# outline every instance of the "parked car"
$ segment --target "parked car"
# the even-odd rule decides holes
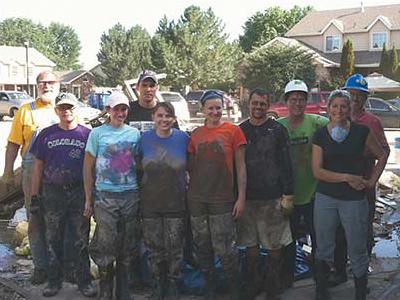
[[[400,98],[394,98],[396,99],[391,99],[386,101],[391,104],[397,108],[399,108],[400,110]]]
[[[158,96],[160,95],[162,99],[158,99],[161,101],[170,102],[173,106],[175,110],[175,112],[178,118],[185,121],[189,121],[190,119],[190,113],[188,108],[188,104],[183,96],[179,93],[175,92],[170,92],[162,91],[158,93],[157,94],[157,98],[161,98]]]
[[[26,93],[25,92],[15,91],[0,91],[0,120],[2,120],[4,116],[14,117],[15,114],[19,107],[25,103],[33,101],[33,98]]]
[[[322,91],[320,92],[313,92],[309,93],[305,110],[305,113],[315,114],[319,114],[324,116],[328,115],[326,110],[327,106],[327,100],[330,92],[326,91]],[[271,103],[268,113],[269,116],[276,119],[280,117],[285,117],[289,114],[287,106],[285,102],[281,101],[276,103]]]
[[[379,117],[383,127],[388,128],[400,128],[400,109],[386,101],[380,98],[372,97],[368,97],[368,98],[365,104],[365,110]]]
[[[186,99],[188,106],[188,107],[190,114],[191,117],[196,117],[197,113],[200,112],[201,112],[201,105],[200,101],[201,97],[202,96],[204,91],[202,90],[199,90],[195,91],[191,91],[186,95]]]

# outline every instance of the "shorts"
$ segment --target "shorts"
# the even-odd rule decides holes
[[[247,201],[243,215],[237,220],[237,245],[240,247],[252,247],[260,245],[263,248],[269,250],[277,250],[288,245],[292,242],[292,237],[289,218],[287,218],[282,214],[281,207],[281,200],[279,197],[278,199],[262,201]]]

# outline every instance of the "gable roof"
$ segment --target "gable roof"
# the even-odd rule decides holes
[[[341,53],[339,52],[326,53],[301,42],[293,38],[277,37],[260,47],[268,47],[275,44],[280,44],[284,46],[290,47],[294,46],[299,48],[312,54],[313,55],[313,59],[320,63],[325,67],[340,67]],[[355,67],[378,67],[380,62],[381,56],[381,51],[354,51],[355,59]],[[400,58],[400,48],[397,52]]]
[[[288,37],[317,35],[321,35],[331,23],[334,23],[337,28],[339,24],[343,24],[343,33],[347,33],[368,32],[371,26],[375,24],[379,19],[387,27],[391,30],[400,30],[400,4],[394,4],[392,5],[375,6],[360,8],[362,7],[334,10],[316,11],[312,12],[307,15],[284,35]]]
[[[21,65],[26,65],[26,48],[24,47],[4,46],[0,46],[0,61],[8,65],[11,62],[15,62]],[[37,66],[45,66],[54,67],[57,65],[40,52],[34,48],[29,47],[28,51],[29,60],[29,64]]]
[[[77,79],[85,75],[85,74],[89,74],[93,76],[94,75],[90,72],[85,70],[77,70],[73,71],[62,71],[57,74],[59,75],[61,84],[70,84]]]

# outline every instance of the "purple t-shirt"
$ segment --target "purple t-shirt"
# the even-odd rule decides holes
[[[44,165],[42,182],[44,183],[62,185],[83,181],[83,162],[86,144],[90,131],[91,130],[79,124],[74,130],[66,130],[62,129],[56,124],[42,130],[35,141],[31,150],[31,153],[38,159],[43,161]]]

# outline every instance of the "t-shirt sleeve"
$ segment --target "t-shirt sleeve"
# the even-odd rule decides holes
[[[92,130],[89,135],[86,146],[85,151],[86,152],[90,153],[93,157],[97,157],[98,153],[99,139],[98,131],[96,130]]]
[[[44,144],[45,135],[45,131],[41,131],[35,140],[30,150],[30,154],[31,153],[38,159],[44,161],[46,156]]]
[[[318,129],[314,134],[312,141],[312,143],[321,147],[322,147],[322,134],[325,127],[322,127]]]
[[[325,126],[329,123],[329,119],[323,116],[319,116],[319,114],[316,119],[317,126],[320,128],[321,127]]]
[[[21,109],[18,109],[13,119],[9,136],[8,137],[8,142],[10,142],[18,145],[22,145],[23,143],[23,114]]]
[[[242,130],[239,126],[235,126],[234,128],[233,141],[233,151],[235,151],[242,145],[246,145],[247,143],[246,137],[245,136]]]

